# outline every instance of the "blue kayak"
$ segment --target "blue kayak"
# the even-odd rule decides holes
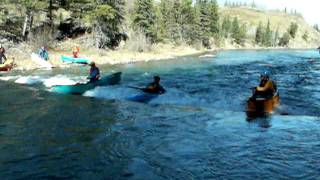
[[[128,98],[128,100],[137,102],[146,103],[147,103],[156,98],[160,95],[158,94],[144,93],[140,93],[142,94],[139,94],[135,96]]]
[[[63,56],[61,56],[61,60],[64,62],[74,63],[87,64],[88,64],[90,60],[86,58],[78,58]]]
[[[79,84],[73,85],[60,85],[54,86],[52,87],[52,91],[55,92],[67,94],[82,94],[91,89],[93,89],[98,86],[103,86],[114,85],[118,84],[121,80],[121,72],[118,72],[111,75],[102,77],[100,80],[90,83]]]

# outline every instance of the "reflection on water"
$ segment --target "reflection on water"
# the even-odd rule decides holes
[[[57,84],[71,84],[85,80],[88,67],[79,66],[68,69],[56,69],[52,71],[18,72],[0,75],[0,102],[0,177],[8,179],[186,179],[317,179],[320,175],[320,115],[319,110],[320,94],[320,59],[317,51],[299,51],[223,51],[216,56],[190,57],[183,58],[178,61],[152,62],[148,63],[101,67],[102,73],[106,74],[117,71],[123,71],[123,82],[117,86],[101,87],[88,91],[82,96],[54,94],[49,91],[50,87]],[[250,88],[258,84],[259,73],[269,69],[277,83],[281,96],[279,108],[272,115],[248,119],[245,112],[246,100],[251,94]],[[127,88],[127,85],[136,86],[143,86],[149,82],[156,73],[162,77],[162,84],[169,92],[145,103],[127,101],[128,97],[139,95],[139,91]]]

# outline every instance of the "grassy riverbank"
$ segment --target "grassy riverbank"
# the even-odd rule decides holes
[[[98,65],[104,64],[108,64],[112,65],[117,64],[125,64],[139,62],[145,62],[157,60],[165,60],[174,58],[178,57],[204,53],[207,52],[213,53],[215,50],[209,50],[202,48],[198,49],[185,45],[181,45],[177,46],[172,44],[158,44],[152,46],[149,51],[143,52],[137,52],[128,50],[124,48],[119,49],[115,50],[107,50],[92,48],[82,48],[80,51],[80,57],[85,57],[92,61],[96,62]],[[31,53],[38,51],[34,48],[33,48],[26,44],[21,44],[16,47],[11,48],[7,50],[7,54],[8,58],[14,58],[16,65],[16,69],[25,70],[35,69],[39,67],[31,59]],[[49,62],[55,67],[62,67],[66,65],[60,59],[62,55],[71,56],[71,44],[75,44],[70,42],[65,42],[49,49]]]
[[[116,64],[126,64],[138,62],[144,62],[162,60],[166,60],[175,58],[185,56],[200,54],[208,54],[212,55],[216,54],[219,50],[262,50],[291,49],[316,49],[316,47],[310,47],[312,46],[304,47],[286,47],[288,48],[280,47],[268,47],[250,46],[240,47],[230,44],[228,44],[222,47],[217,47],[212,49],[198,48],[198,49],[190,46],[184,45],[162,44],[152,45],[148,51],[142,52],[138,52],[129,50],[125,48],[121,48],[114,50],[106,50],[89,47],[80,49],[80,57],[85,57],[92,61],[96,62],[98,65],[105,64],[115,65]],[[27,44],[23,43],[18,45],[7,50],[7,58],[14,58],[16,65],[15,69],[22,70],[27,70],[36,69],[40,67],[31,60],[31,53],[37,51],[37,49]],[[50,57],[49,62],[55,67],[63,67],[68,64],[61,62],[61,55],[71,56],[71,47],[76,44],[79,44],[76,41],[70,40],[53,46],[49,48],[49,55]]]

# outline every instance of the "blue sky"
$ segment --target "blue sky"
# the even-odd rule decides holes
[[[295,9],[302,14],[309,24],[313,25],[314,24],[320,24],[320,0],[254,0],[257,5],[261,7],[263,7],[267,9],[284,9],[286,6],[289,11],[291,10],[289,9]],[[243,2],[252,3],[253,0],[227,0],[230,2]],[[218,0],[219,4],[223,5],[224,4],[226,0]]]

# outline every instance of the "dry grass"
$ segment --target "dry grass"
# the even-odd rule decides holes
[[[278,28],[281,36],[288,28],[291,22],[296,22],[299,26],[298,31],[295,39],[290,40],[290,47],[295,48],[314,48],[319,46],[320,42],[320,33],[313,29],[302,17],[288,14],[280,12],[268,11],[261,11],[244,8],[222,8],[220,11],[222,16],[224,17],[229,15],[231,17],[238,17],[242,23],[247,23],[250,29],[254,29],[247,36],[254,37],[255,30],[261,21],[265,26],[270,19],[271,30],[276,31]],[[302,37],[306,31],[309,35],[309,42],[304,41]]]
[[[204,49],[196,49],[186,45],[176,46],[172,44],[158,44],[152,46],[151,50],[144,52],[140,52],[129,50],[125,48],[121,48],[117,50],[106,50],[98,49],[94,47],[87,47],[81,44],[80,39],[75,40],[68,40],[61,43],[57,44],[49,49],[49,62],[55,66],[55,67],[59,67],[64,65],[60,59],[62,55],[68,56],[72,56],[71,48],[76,45],[80,47],[80,57],[86,57],[91,60],[96,62],[98,64],[124,64],[138,62],[143,61],[145,62],[153,60],[169,59],[180,56],[183,56],[200,53],[207,51]],[[21,43],[21,44],[13,48],[7,49],[7,57],[14,58],[18,69],[32,69],[37,68],[37,64],[33,63],[31,59],[31,53],[36,52],[33,45],[30,45],[25,43]]]

